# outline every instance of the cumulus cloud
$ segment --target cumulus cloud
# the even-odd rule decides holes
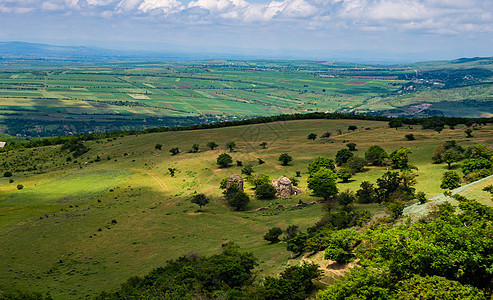
[[[184,7],[181,2],[174,0],[145,0],[139,5],[138,9],[143,12],[145,13],[150,12],[156,10],[163,12],[165,14],[167,14],[178,11],[183,10]]]
[[[493,19],[493,1],[479,0],[263,0],[266,2],[249,2],[253,0],[193,0],[187,4],[182,0],[0,0],[0,14],[24,13],[36,10],[54,13],[58,11],[79,11],[85,15],[97,15],[108,18],[123,14],[149,18],[172,18],[173,22],[213,23],[227,25],[232,22],[250,24],[272,22],[281,22],[315,30],[334,28],[344,28],[348,30],[387,31],[417,31],[435,33],[454,33],[479,31],[491,31]]]

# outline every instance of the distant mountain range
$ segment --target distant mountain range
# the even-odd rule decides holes
[[[58,61],[63,62],[114,62],[137,61],[166,61],[189,60],[201,60],[222,58],[223,59],[252,59],[259,58],[258,56],[237,54],[225,54],[206,52],[174,51],[140,50],[112,50],[95,47],[77,46],[62,46],[37,43],[19,42],[0,42],[0,59],[12,61],[47,61],[54,62]]]
[[[306,53],[307,57],[301,56],[304,54],[299,54],[294,56],[281,53],[290,51],[284,50],[279,52],[262,49],[242,49],[232,48],[224,49],[220,52],[208,51],[203,51],[197,52],[191,51],[169,50],[114,50],[96,47],[78,46],[65,46],[15,41],[9,41],[7,42],[0,42],[0,61],[12,63],[33,62],[62,62],[71,63],[132,62],[170,61],[191,60],[205,60],[216,59],[239,60],[264,59],[271,60],[285,59],[292,60],[317,60],[308,58],[310,54]],[[408,66],[417,67],[436,67],[445,64],[459,64],[464,65],[471,64],[491,64],[493,61],[493,57],[486,58],[480,57],[473,58],[460,58],[455,60],[443,61],[427,61],[408,64]],[[348,58],[344,59],[340,54],[336,54],[331,58],[329,53],[327,59],[332,59],[336,61],[341,61],[357,63],[366,63],[375,65],[380,64],[386,65],[393,64],[403,64],[403,61],[389,59],[383,61],[358,58],[357,53],[353,53],[349,50],[347,55],[356,57],[352,59]],[[313,50],[315,51],[324,52],[320,50]],[[408,57],[408,61],[413,60]]]

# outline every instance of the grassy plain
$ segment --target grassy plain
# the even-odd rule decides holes
[[[70,154],[56,146],[17,150],[0,154],[0,163],[4,170],[17,169],[10,184],[8,178],[0,179],[0,233],[2,244],[0,251],[0,289],[12,287],[44,292],[49,290],[56,299],[78,299],[91,297],[103,290],[113,289],[132,275],[144,275],[167,260],[193,252],[204,255],[218,252],[223,241],[234,241],[244,249],[254,252],[259,259],[259,276],[276,274],[292,261],[283,243],[272,245],[263,240],[263,235],[271,227],[278,226],[284,229],[290,225],[299,225],[302,232],[319,220],[324,214],[321,203],[301,208],[290,208],[299,201],[310,202],[318,200],[307,191],[307,164],[317,156],[333,156],[349,142],[357,143],[357,155],[363,156],[369,146],[380,145],[389,152],[403,146],[412,148],[410,162],[418,167],[418,179],[417,190],[426,192],[430,196],[440,193],[439,180],[447,166],[431,164],[431,156],[435,147],[447,140],[454,139],[464,147],[480,143],[493,145],[493,126],[487,126],[474,131],[474,138],[467,139],[461,126],[454,130],[446,129],[439,133],[418,128],[389,129],[385,122],[349,120],[303,120],[194,131],[157,133],[86,142],[91,151],[74,160],[66,161]],[[290,198],[267,201],[252,200],[246,212],[233,212],[222,199],[218,186],[222,178],[240,173],[241,167],[219,169],[216,164],[216,156],[227,151],[225,146],[228,141],[236,141],[237,149],[231,153],[233,160],[254,165],[255,174],[266,173],[273,179],[283,175],[293,177],[297,171],[301,171],[300,186],[304,193]],[[370,167],[366,172],[358,174],[348,183],[338,183],[339,190],[356,189],[363,180],[374,181],[385,172],[385,168]],[[200,211],[187,200],[195,192],[206,193],[212,201]],[[284,168],[278,161],[279,153],[289,153],[295,160]],[[307,135],[312,132],[320,135],[327,131],[333,133],[329,139],[307,140]],[[367,209],[374,213],[383,212],[383,205],[357,205],[356,209]],[[211,140],[220,145],[216,150],[207,150],[206,145]],[[187,153],[194,143],[201,145],[199,153]],[[174,157],[167,150],[178,146],[182,152]],[[477,191],[474,196],[486,201],[488,193]],[[403,136],[409,133],[415,134],[416,141],[407,141]],[[167,168],[177,168],[176,177],[171,177]],[[351,133],[347,129],[349,125],[356,125],[359,129]],[[246,193],[253,195],[252,187],[246,182]],[[154,149],[156,143],[164,144],[162,151]],[[260,207],[269,207],[268,211],[254,211]],[[267,149],[262,149],[259,144],[267,141]],[[289,208],[276,210],[279,203]],[[264,160],[266,164],[258,165],[257,158]],[[17,190],[17,184],[24,184],[23,190]],[[36,170],[28,170],[28,166],[36,166]]]

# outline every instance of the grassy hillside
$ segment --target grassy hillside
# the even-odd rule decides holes
[[[0,154],[0,163],[3,171],[18,170],[12,177],[0,179],[0,232],[2,243],[0,250],[0,289],[10,287],[41,291],[50,291],[56,299],[85,298],[116,287],[131,275],[144,275],[167,260],[192,252],[205,255],[219,252],[221,243],[232,240],[259,257],[259,276],[277,274],[288,262],[290,255],[283,244],[270,245],[262,238],[269,228],[278,226],[284,229],[290,225],[299,225],[302,231],[316,222],[324,215],[321,203],[302,208],[275,209],[279,203],[289,207],[301,201],[312,202],[321,199],[311,196],[307,188],[307,164],[317,156],[332,157],[349,142],[357,143],[357,155],[363,156],[366,149],[373,145],[379,145],[389,152],[403,146],[411,148],[410,162],[418,167],[416,191],[425,191],[428,196],[440,193],[439,180],[447,165],[431,165],[431,156],[436,146],[448,140],[455,140],[464,147],[480,143],[493,145],[493,127],[489,125],[474,131],[474,138],[467,138],[461,125],[454,130],[446,129],[439,133],[418,128],[389,129],[386,122],[347,120],[302,120],[193,131],[156,133],[85,142],[90,151],[76,159],[66,160],[72,154],[58,146],[16,150]],[[301,171],[300,186],[304,193],[290,198],[271,201],[252,200],[246,212],[233,212],[222,199],[219,184],[222,178],[240,173],[241,167],[219,169],[216,163],[217,156],[228,151],[224,145],[234,140],[238,147],[231,154],[234,161],[239,160],[245,164],[252,164],[256,174],[265,173],[272,179],[284,175],[294,178],[296,171]],[[375,181],[385,172],[385,168],[369,167],[367,172],[357,174],[349,183],[338,183],[339,190],[356,189],[363,180]],[[207,194],[213,200],[200,211],[187,199],[195,192]],[[289,153],[293,158],[292,164],[284,167],[278,161],[279,153]],[[383,211],[383,205],[369,204],[355,207],[377,213]],[[307,134],[314,133],[320,135],[327,131],[333,133],[329,139],[307,140]],[[214,150],[206,149],[206,143],[213,140],[220,146]],[[201,145],[199,153],[187,153],[194,143]],[[182,153],[172,156],[167,150],[178,146]],[[487,193],[478,191],[475,195],[485,201],[489,197]],[[407,141],[404,136],[410,133],[415,135],[416,141]],[[246,183],[246,192],[253,196],[252,186]],[[176,168],[176,177],[171,177],[168,168]],[[348,125],[355,125],[359,128],[353,132],[348,131]],[[161,151],[154,148],[157,143],[164,145]],[[262,149],[259,144],[267,141],[267,149]],[[254,211],[260,207],[268,207],[268,210]],[[25,187],[18,191],[17,184],[21,184]],[[258,158],[266,163],[258,166]]]

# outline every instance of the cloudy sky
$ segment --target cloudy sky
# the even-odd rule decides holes
[[[262,53],[275,53],[292,54],[297,57],[305,55],[309,58],[358,57],[372,59],[441,59],[478,56],[493,56],[493,0],[0,0],[0,41],[15,41],[42,42],[63,45],[89,45],[113,48],[231,52],[236,51],[258,51]]]

